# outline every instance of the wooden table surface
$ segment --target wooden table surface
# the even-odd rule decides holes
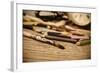
[[[89,45],[82,46],[78,46],[72,43],[67,42],[57,41],[58,42],[62,44],[65,48],[64,50],[58,48],[54,46],[44,43],[43,43],[39,41],[34,40],[30,38],[24,36],[23,39],[23,62],[31,62],[46,61],[53,61],[68,60],[80,60],[91,59],[91,46]],[[23,30],[25,31],[27,31],[33,33],[35,32],[25,29]]]

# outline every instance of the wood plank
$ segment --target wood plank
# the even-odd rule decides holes
[[[82,46],[78,46],[72,43],[67,42],[57,41],[58,42],[64,46],[66,48],[63,50],[51,45],[37,41],[27,37],[23,37],[23,62],[31,62],[46,61],[53,61],[68,60],[80,60],[91,59],[91,48],[90,44],[88,45]],[[35,32],[31,31],[29,32],[36,34]],[[28,30],[24,29],[24,31],[30,31]]]

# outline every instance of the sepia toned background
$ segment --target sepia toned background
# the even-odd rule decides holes
[[[64,37],[64,39],[68,39],[65,36],[69,34],[71,34],[74,39],[78,41],[76,42],[72,42],[63,40],[59,41],[59,38],[63,38],[63,37],[61,37],[55,36],[58,37],[58,40],[52,39],[48,39],[54,41],[55,41],[60,44],[65,48],[63,49],[62,49],[56,46],[46,43],[39,41],[30,37],[26,34],[23,34],[23,62],[30,62],[47,61],[55,61],[72,60],[82,60],[91,59],[91,43],[90,45],[91,39],[91,15],[90,13],[68,12],[61,12],[43,11],[25,10],[23,10],[23,33],[26,32],[32,35],[36,35],[38,34],[45,35],[43,31],[42,33],[42,30],[44,30],[44,27],[47,31],[46,33],[48,32],[49,29],[55,31],[60,32],[64,32]],[[82,40],[82,44],[78,44],[80,43],[80,40]],[[85,42],[84,44],[84,40],[86,40]],[[73,30],[74,28],[75,30],[75,31]],[[43,23],[44,21],[44,25]],[[66,34],[67,32],[68,34]],[[75,34],[75,38],[74,36]],[[41,33],[40,31],[41,30]],[[53,36],[54,38],[54,35]],[[89,38],[86,38],[87,37]]]

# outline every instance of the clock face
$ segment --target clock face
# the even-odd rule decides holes
[[[89,13],[68,13],[69,19],[77,25],[82,26],[88,25],[89,24],[91,20],[90,15]]]

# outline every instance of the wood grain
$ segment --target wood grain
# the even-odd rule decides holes
[[[80,60],[91,59],[91,48],[90,44],[88,45],[82,46],[78,46],[72,43],[66,42],[56,41],[58,42],[64,46],[66,48],[63,50],[51,45],[37,41],[27,37],[23,36],[23,62],[31,62],[46,61],[53,61],[68,60]],[[23,31],[28,31],[34,34],[35,34],[35,32],[28,30],[24,29]]]

